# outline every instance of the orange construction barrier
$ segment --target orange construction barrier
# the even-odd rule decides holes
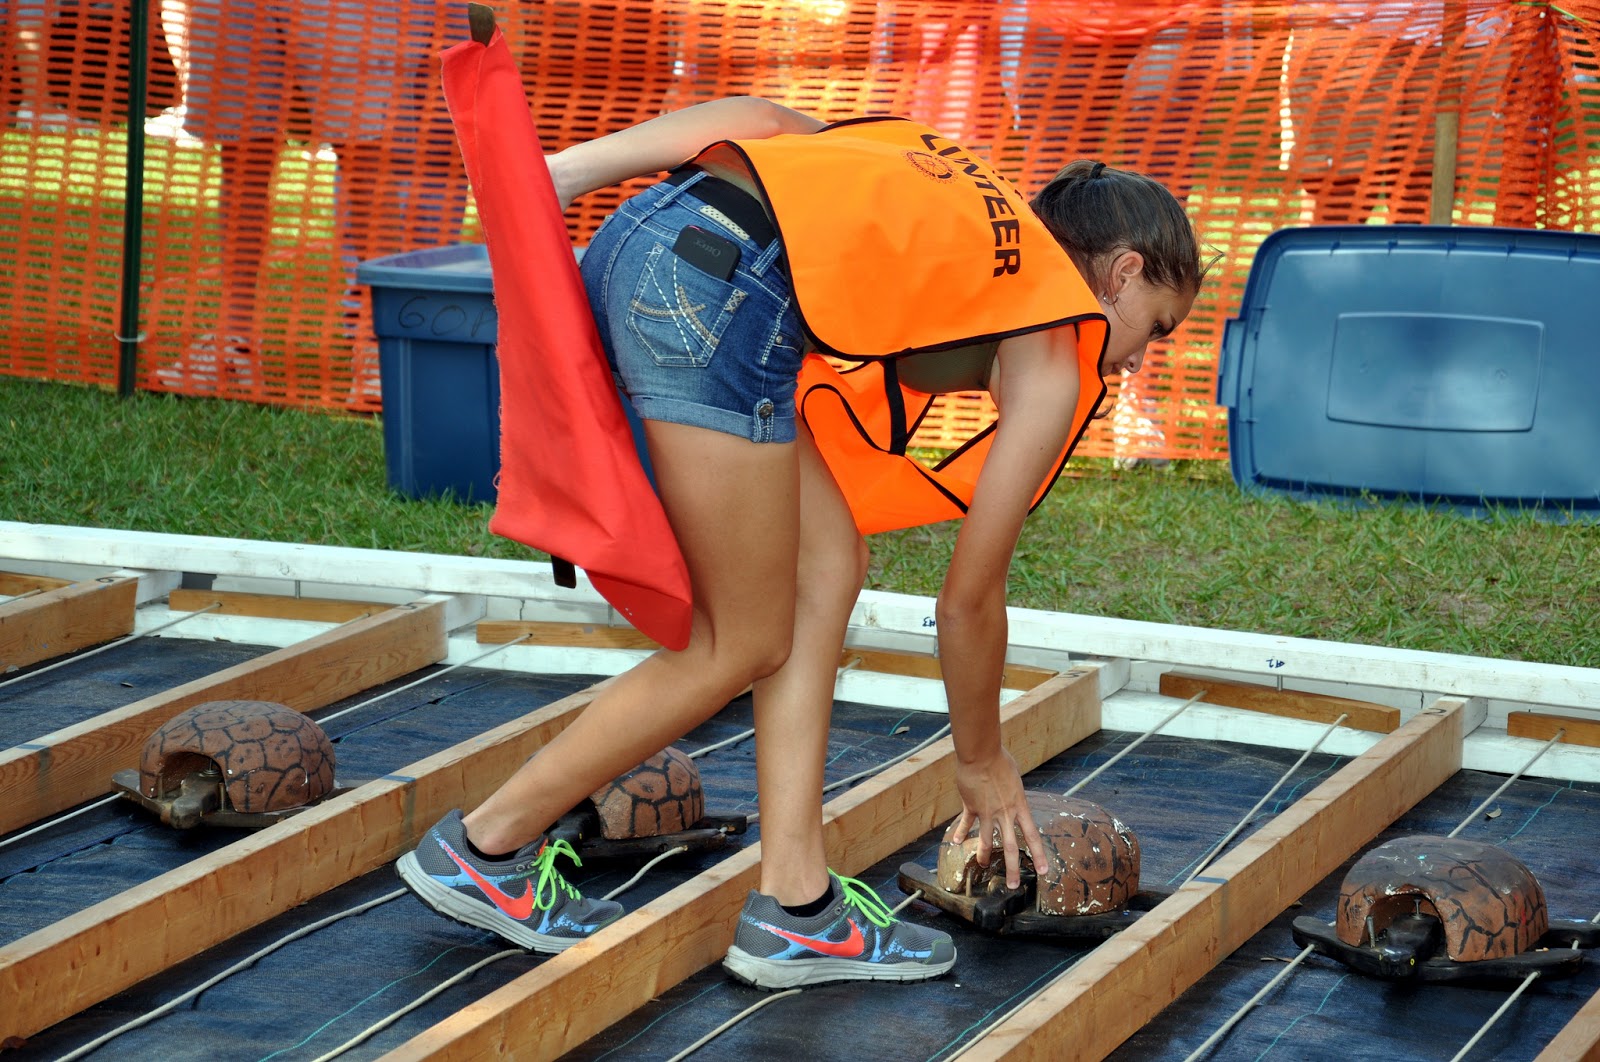
[[[1291,3],[1209,0],[506,0],[497,10],[550,150],[701,100],[737,93],[762,94],[826,119],[894,112],[931,125],[987,156],[1026,190],[1075,158],[1090,157],[1157,175],[1186,200],[1205,243],[1221,254],[1188,326],[1153,350],[1141,375],[1122,382],[1116,412],[1093,429],[1079,453],[1115,457],[1219,457],[1226,452],[1226,422],[1212,395],[1222,321],[1236,309],[1256,245],[1277,227],[1327,222],[1490,224],[1600,231],[1600,0],[1333,0]],[[476,218],[440,90],[438,53],[468,36],[460,0],[143,0],[151,9],[139,387],[265,402],[374,412],[380,405],[376,344],[354,264],[381,255],[477,238]],[[0,61],[0,222],[11,250],[0,273],[0,305],[11,324],[0,352],[0,373],[111,386],[117,375],[130,0],[10,0]],[[984,395],[947,396],[924,421],[917,442],[935,447],[993,415]],[[568,212],[570,233],[581,242],[626,190],[597,193]]]

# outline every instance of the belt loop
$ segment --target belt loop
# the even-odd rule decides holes
[[[706,177],[706,172],[698,167],[676,169],[659,183],[668,187],[657,204],[663,206],[672,202],[682,193]]]
[[[773,239],[764,249],[750,268],[752,273],[758,277],[763,277],[781,255],[783,250],[782,240]]]

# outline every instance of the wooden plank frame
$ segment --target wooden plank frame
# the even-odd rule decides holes
[[[1158,687],[1162,695],[1184,699],[1204,691],[1203,702],[1331,724],[1343,714],[1348,717],[1342,725],[1350,728],[1390,734],[1400,726],[1401,712],[1396,708],[1336,696],[1276,688],[1264,685],[1170,671],[1161,676]]]
[[[258,594],[233,591],[181,589],[172,590],[167,605],[172,611],[197,611],[214,605],[220,614],[339,623],[344,623],[385,610],[392,605],[384,603]]]
[[[139,581],[136,576],[107,576],[95,580],[78,582],[47,590],[32,596],[0,604],[0,673],[117,639],[133,631]]]
[[[138,752],[154,729],[185,709],[210,700],[245,699],[272,700],[302,711],[319,708],[443,659],[446,652],[448,598],[431,596],[328,631],[306,641],[264,655],[0,752],[0,834],[107,793],[115,770],[137,766]]]
[[[1464,700],[1441,700],[1318,786],[1118,936],[1100,946],[1072,970],[971,1044],[962,1057],[967,1060],[1102,1059],[1373,837],[1459,769],[1468,707]]]
[[[0,997],[8,1001],[0,1036],[28,1036],[271,917],[395,859],[449,808],[475,804],[571,721],[593,697],[593,687],[411,765],[55,923],[0,950]],[[904,835],[907,841],[954,813],[953,752],[937,744],[828,805],[831,810],[864,802],[863,791],[877,796],[848,820],[854,827],[830,826],[830,850],[844,867],[855,865],[891,837]],[[1005,709],[1007,736],[1019,761],[1033,765],[1099,728],[1098,697],[1093,671],[1085,669],[1032,692]],[[685,898],[700,918],[712,909],[700,894],[712,879],[739,875],[719,867],[700,877]],[[757,853],[742,873],[756,873]],[[731,914],[722,925],[731,940]]]
[[[760,848],[757,843],[626,916],[605,933],[563,952],[385,1055],[386,1061],[499,1056],[510,1043],[524,1057],[552,1058],[564,1053],[702,968],[721,959],[732,942],[738,910],[759,879]],[[954,815],[961,805],[953,783],[955,756],[949,737],[828,803],[823,811],[829,864],[847,874],[858,873]],[[1001,710],[1004,742],[1025,772],[1100,729],[1098,679],[1091,668],[1072,670],[1041,684]],[[539,1020],[558,1006],[561,1021]]]
[[[0,997],[8,1003],[0,1015],[0,1039],[32,1034],[297,905],[399,857],[449,808],[480,803],[494,786],[564,728],[591,699],[593,690],[575,694],[390,774],[121,893],[0,948]]]
[[[26,1000],[28,1021],[54,1008],[47,1025],[189,955],[362,872],[363,859],[376,867],[408,847],[443,807],[472,802],[472,795],[450,796],[483,771],[464,769],[463,745],[417,764],[418,777],[391,776],[144,885],[0,950],[0,1041],[11,1034],[16,1002]],[[1012,658],[1050,664],[1085,655],[1118,658],[1126,676],[1127,659],[1176,667],[1216,668],[1260,678],[1417,691],[1406,714],[1438,693],[1489,700],[1496,726],[1508,707],[1600,715],[1600,670],[1011,609]],[[361,585],[486,596],[515,601],[516,615],[575,618],[588,625],[619,622],[590,588],[558,589],[544,564],[0,522],[0,554],[40,573],[15,578],[43,581],[64,573],[81,582],[110,567],[174,568],[278,585],[325,582],[359,597]],[[1104,1006],[1106,984],[1155,985],[1154,997],[1166,991],[1162,963],[1198,978],[1226,949],[1259,904],[1295,890],[1274,880],[1267,868],[1348,843],[1351,825],[1381,816],[1385,800],[1368,777],[1333,795],[1326,789],[1354,767],[1353,763],[1217,863],[1205,881],[1191,883],[1161,909],[1163,932],[1118,960],[1106,946],[1090,957],[1100,977],[1060,982],[971,1048],[982,1057],[1096,1057],[1094,1044],[1115,1040],[1116,1028],[1094,1027],[1086,1051],[1060,1050],[1065,1026]],[[584,972],[589,943],[555,959],[406,1044],[394,1057],[503,1053],[526,1042],[528,1024],[506,1016],[538,1014],[538,1002],[566,1001],[567,988],[609,991],[605,979]],[[932,600],[870,591],[862,594],[851,620],[849,643],[867,651],[925,649],[932,645]],[[1539,1058],[1600,1058],[1600,1000],[1596,995]],[[1411,722],[1364,754],[1362,760],[1397,758],[1431,773],[1443,725],[1425,708],[1417,747],[1395,752],[1397,740],[1416,731]],[[669,959],[681,947],[706,948],[703,934],[652,929],[605,960],[649,967],[663,938]],[[505,996],[532,977],[560,976],[562,995]],[[1540,761],[1569,771],[1564,755],[1594,762],[1592,750],[1563,744]],[[666,906],[677,890],[634,914],[655,911],[667,927],[688,925]],[[1473,736],[1512,746],[1520,763],[1529,742],[1502,734]],[[1404,784],[1407,774],[1377,763],[1371,770]],[[530,753],[495,751],[512,766]],[[630,995],[645,990],[631,979],[619,987]],[[717,904],[690,896],[684,903],[697,908]],[[1487,770],[1510,769],[1469,760],[1467,765]],[[707,891],[719,887],[717,878],[701,876]]]

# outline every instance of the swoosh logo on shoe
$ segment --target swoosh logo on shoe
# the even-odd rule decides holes
[[[763,928],[787,940],[826,955],[844,958],[854,958],[859,956],[865,951],[865,941],[861,930],[853,919],[847,919],[847,923],[850,927],[850,933],[845,939],[838,941],[830,941],[824,938],[810,937],[790,932],[766,923],[761,923]]]
[[[460,857],[447,845],[441,845],[454,862],[484,893],[497,908],[509,917],[519,921],[525,920],[531,915],[534,908],[534,893],[531,881],[524,879],[525,893],[520,897],[512,897],[504,892]]]

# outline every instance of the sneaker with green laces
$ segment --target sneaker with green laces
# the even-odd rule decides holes
[[[404,884],[432,909],[457,921],[493,932],[513,943],[537,952],[559,952],[590,936],[623,915],[621,904],[606,900],[588,900],[555,869],[554,859],[562,855],[580,867],[582,862],[566,840],[550,841],[542,838],[500,861],[477,858],[468,844],[460,810],[452,810],[426,834],[417,849],[399,858],[397,871]]]
[[[855,879],[830,873],[833,900],[822,913],[810,918],[790,914],[772,897],[752,890],[740,915],[734,942],[724,962],[724,968],[737,979],[760,989],[780,989],[850,980],[920,981],[939,976],[952,969],[957,955],[950,935],[898,919],[870,887]]]

